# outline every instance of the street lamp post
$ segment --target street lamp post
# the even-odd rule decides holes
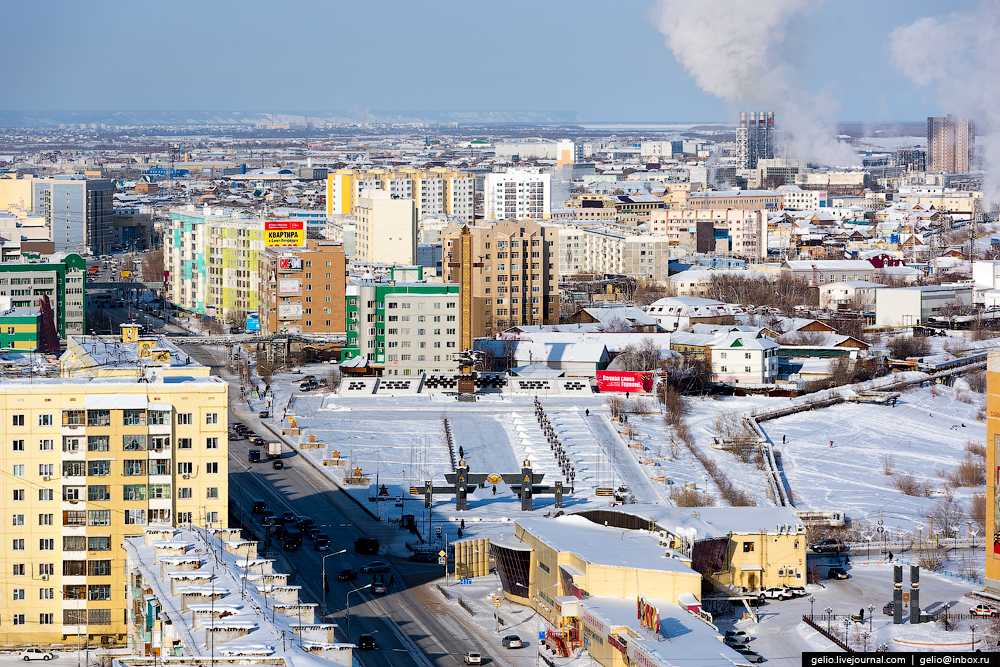
[[[849,630],[851,622],[849,618],[845,618],[843,621],[845,635],[844,633],[844,641],[845,645],[849,645]]]
[[[339,551],[322,556],[321,561],[321,570],[322,598],[321,613],[325,614],[328,594],[328,589],[325,566],[325,562],[327,558],[343,554],[347,552],[347,549],[342,549]]]
[[[825,613],[826,613],[828,621],[828,634],[832,634],[832,614],[833,610],[830,606],[824,609]]]
[[[814,596],[811,595],[809,598],[810,606],[810,620],[811,622],[814,618],[814,604],[815,600]]]
[[[872,626],[875,607],[874,605],[868,605],[869,623],[869,632],[872,632]]]
[[[975,652],[975,642],[976,644],[975,635],[975,625],[970,623],[969,627],[972,634],[971,637],[971,650]]]
[[[345,597],[346,630],[348,641],[350,638],[350,612],[349,597],[352,593],[356,593],[366,589],[371,588],[372,584],[370,583],[361,587],[348,591]]]
[[[864,652],[867,652],[867,643],[870,636],[870,632],[863,632],[862,635],[863,640],[864,644],[864,649],[863,647]]]

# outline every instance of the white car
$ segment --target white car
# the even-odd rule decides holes
[[[774,587],[770,588],[764,589],[760,591],[760,597],[768,599],[784,600],[789,599],[793,596],[786,588],[780,587]]]
[[[480,653],[476,652],[467,652],[464,656],[464,663],[467,665],[478,665],[482,664],[482,657]]]
[[[30,648],[21,652],[21,659],[24,661],[41,660],[48,661],[53,659],[56,657],[53,652],[35,648]]]

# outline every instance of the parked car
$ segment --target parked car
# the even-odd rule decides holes
[[[265,419],[270,417],[270,412],[267,410],[261,410],[258,414],[259,418]]]
[[[361,569],[361,574],[376,574],[388,572],[390,568],[388,562],[376,560],[364,565]]]
[[[508,635],[502,638],[501,643],[502,646],[509,649],[523,648],[525,644],[518,635],[514,634],[515,635]]]
[[[268,527],[275,526],[279,525],[280,521],[274,514],[269,512],[265,512],[261,517],[261,521],[262,525]]]
[[[829,579],[845,580],[850,578],[850,574],[841,568],[831,568],[829,571]]]
[[[284,551],[297,551],[302,545],[302,538],[301,534],[289,534],[287,531],[282,541],[282,547]]]
[[[276,470],[281,470],[285,468],[285,465],[283,461],[279,459],[277,459],[272,462],[272,468]]]
[[[753,663],[761,663],[766,660],[759,654],[753,650],[748,648],[734,648],[737,652],[744,656],[747,661]]]
[[[727,630],[724,636],[724,641],[728,642],[732,641],[746,644],[749,640],[749,636],[744,630]]]
[[[467,665],[478,665],[482,664],[482,657],[480,653],[471,651],[465,653],[464,658],[464,663]]]
[[[729,637],[725,637],[723,640],[724,643],[731,648],[736,649],[744,649],[748,648],[748,638]]]
[[[377,647],[376,641],[374,636],[370,634],[361,634],[358,639],[357,645],[360,650],[375,650]]]
[[[53,659],[57,656],[52,652],[36,648],[30,648],[21,652],[20,656],[23,661],[39,660],[48,661]]]
[[[267,509],[267,504],[263,501],[253,501],[252,510],[252,514],[263,514]]]
[[[288,511],[283,513],[280,517],[281,522],[287,524],[292,524],[296,523],[299,519],[298,515],[290,511]]]
[[[383,581],[377,581],[372,584],[372,593],[376,595],[385,595],[388,589],[386,583]]]
[[[331,544],[330,539],[323,537],[314,541],[314,548],[318,551],[322,552],[329,551]]]
[[[790,599],[793,597],[787,588],[783,587],[771,587],[760,591],[760,598],[783,600]]]
[[[996,617],[1000,612],[997,608],[984,604],[979,604],[972,608],[971,608],[969,613],[974,616],[983,617]]]
[[[894,611],[895,609],[893,600],[884,605],[882,610],[884,614],[890,616],[894,615]]]
[[[257,435],[252,435],[250,439],[251,444],[255,446],[262,446],[265,444],[265,440]]]
[[[839,553],[847,550],[846,545],[841,540],[835,539],[824,539],[810,545],[810,549],[816,553]]]
[[[255,449],[249,449],[248,452],[248,463],[259,463],[261,460],[261,454],[259,450]]]
[[[785,589],[790,593],[792,597],[804,597],[808,594],[804,586],[790,586]]]
[[[311,526],[303,530],[309,539],[315,541],[321,537],[325,538],[326,537],[322,532],[320,528],[315,526]]]
[[[353,581],[357,578],[357,574],[355,570],[348,568],[340,571],[336,576],[336,581]]]

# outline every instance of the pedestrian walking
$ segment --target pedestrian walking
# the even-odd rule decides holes
[[[589,408],[587,409],[585,409],[585,416],[589,417],[590,411],[589,413]]]
[[[830,440],[829,441],[829,447],[832,448],[833,448],[834,444],[832,439]]]

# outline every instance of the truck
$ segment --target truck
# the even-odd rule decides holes
[[[281,442],[277,441],[271,441],[267,443],[267,455],[269,459],[275,459],[280,457],[282,453],[282,449]]]

